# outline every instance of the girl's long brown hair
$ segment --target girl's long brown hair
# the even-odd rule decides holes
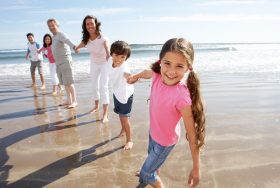
[[[192,101],[192,111],[195,124],[195,129],[197,141],[197,147],[200,148],[205,144],[205,125],[206,121],[205,114],[205,109],[202,100],[202,98],[200,90],[200,81],[198,76],[193,70],[192,72],[192,67],[194,60],[194,51],[193,46],[190,42],[183,38],[174,38],[169,40],[164,44],[162,48],[159,56],[160,60],[164,57],[167,52],[174,52],[182,54],[187,60],[186,64],[187,63],[190,70],[188,77],[186,81],[186,84],[190,92],[190,96]],[[156,62],[152,64],[151,69],[156,73],[160,73],[160,62]]]

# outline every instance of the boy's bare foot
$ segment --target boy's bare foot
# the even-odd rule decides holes
[[[119,138],[124,136],[124,130],[122,129],[119,134],[118,136]]]
[[[134,142],[130,141],[128,142],[127,142],[123,149],[125,150],[129,150],[132,149],[133,145],[133,143]]]
[[[56,96],[57,94],[57,92],[55,91],[51,93],[53,94],[51,95]]]
[[[78,106],[78,103],[77,102],[73,102],[71,105],[67,106],[67,110],[68,109],[74,108]]]
[[[98,111],[99,108],[98,107],[94,107],[94,108],[90,110],[90,113],[94,113]]]

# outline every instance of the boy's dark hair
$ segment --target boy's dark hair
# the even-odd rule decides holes
[[[126,61],[129,58],[131,53],[131,49],[129,45],[127,45],[129,44],[123,41],[116,41],[111,45],[110,52],[111,57],[113,53],[119,55],[126,55]]]
[[[34,34],[32,33],[28,33],[27,32],[26,37],[30,36],[34,37]]]

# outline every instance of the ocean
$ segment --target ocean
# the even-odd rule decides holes
[[[261,79],[273,81],[279,83],[280,81],[280,43],[200,43],[194,44],[195,52],[195,57],[194,70],[203,75],[216,74],[248,74],[258,78],[263,77]],[[17,76],[20,79],[24,77],[30,77],[29,67],[30,63],[25,57],[26,49],[10,49],[6,50],[0,50],[0,79],[16,79]],[[132,54],[128,61],[133,72],[137,72],[150,66],[150,64],[157,60],[162,44],[131,44]],[[89,54],[84,48],[80,54],[73,54],[73,59],[74,73],[76,78],[87,76],[89,73],[89,65],[90,61]],[[44,73],[47,78],[49,74],[48,69],[48,60],[44,59]]]

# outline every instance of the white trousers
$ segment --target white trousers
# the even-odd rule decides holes
[[[101,98],[101,103],[104,104],[109,104],[109,88],[108,90],[109,75],[108,62],[106,63],[99,64],[91,63],[90,66],[90,72],[92,80],[93,98],[93,100],[100,100]]]
[[[59,81],[58,80],[56,69],[56,64],[54,63],[49,63],[49,68],[51,80],[52,85],[58,85]]]

